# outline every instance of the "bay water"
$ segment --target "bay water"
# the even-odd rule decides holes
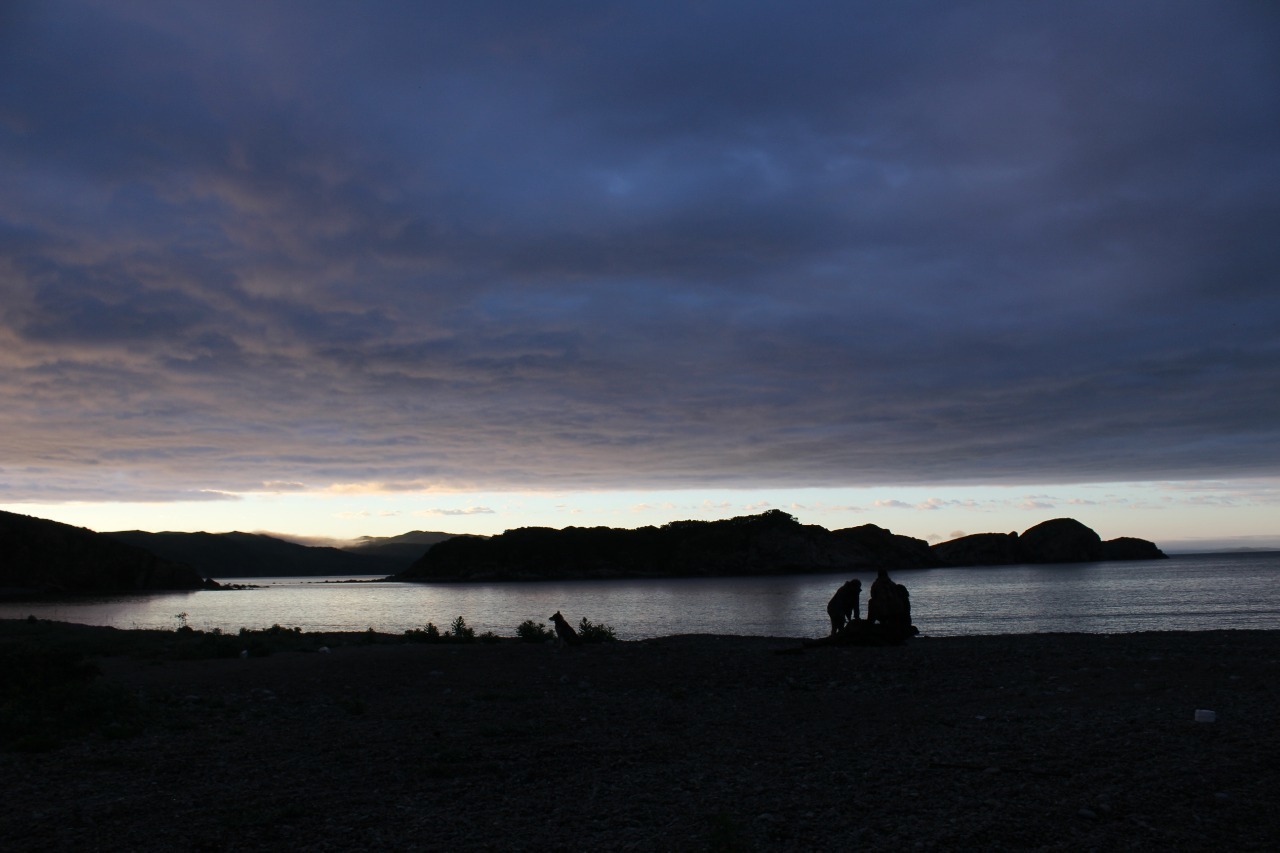
[[[256,585],[255,589],[124,595],[69,600],[0,603],[0,618],[39,618],[121,628],[173,629],[185,623],[194,629],[232,631],[280,626],[308,631],[376,631],[397,634],[432,622],[443,630],[459,615],[475,630],[513,637],[517,625],[528,619],[545,625],[553,612],[561,611],[575,626],[582,617],[611,626],[625,641],[686,633],[817,638],[830,632],[824,606],[842,581],[855,576],[863,581],[862,613],[875,572],[740,578],[433,584],[323,578],[237,578],[234,582]],[[1280,629],[1280,551],[1210,555],[1176,555],[1169,560],[908,570],[891,574],[911,592],[913,620],[924,635],[939,636],[1059,632],[1118,633],[1159,630]]]

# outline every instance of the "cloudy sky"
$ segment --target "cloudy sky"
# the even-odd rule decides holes
[[[417,528],[491,532],[527,524],[641,524],[781,508],[830,528],[871,522],[922,538],[1027,526],[1071,514],[1108,536],[1280,543],[1280,6],[1266,2],[722,2],[351,2],[48,0],[0,5],[0,506],[100,529],[248,529],[317,536],[389,535]]]

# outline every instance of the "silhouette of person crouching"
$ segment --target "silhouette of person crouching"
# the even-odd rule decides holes
[[[860,619],[860,597],[862,584],[860,580],[852,579],[839,587],[828,603],[827,610],[831,623],[831,632],[834,636],[851,620],[855,621]]]

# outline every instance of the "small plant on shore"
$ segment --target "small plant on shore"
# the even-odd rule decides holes
[[[440,643],[443,639],[439,628],[429,621],[423,629],[409,629],[404,632],[405,639],[411,642],[424,643]]]
[[[427,623],[424,629],[412,629],[404,631],[404,637],[411,642],[428,643],[455,642],[471,642],[477,639],[475,630],[467,625],[464,618],[459,616],[451,624],[448,630],[443,632],[431,622]],[[487,632],[478,639],[484,642],[492,642],[498,639],[492,632]]]
[[[273,644],[269,640],[267,632],[263,630],[257,630],[241,627],[238,635],[240,642],[240,656],[245,657],[262,657],[269,656],[274,650]]]
[[[516,635],[521,641],[532,643],[544,643],[555,639],[555,634],[547,627],[528,618],[516,628]]]
[[[613,628],[603,623],[595,624],[583,616],[578,627],[578,633],[584,643],[599,643],[616,641],[617,637]]]
[[[475,639],[475,630],[467,626],[463,617],[459,616],[451,623],[450,634],[451,638],[457,641],[468,642]]]

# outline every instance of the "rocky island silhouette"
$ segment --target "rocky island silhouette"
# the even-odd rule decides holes
[[[1020,534],[975,534],[935,545],[870,524],[832,531],[817,525],[805,525],[781,509],[720,521],[680,521],[634,529],[569,527],[560,529],[534,527],[514,529],[493,537],[458,536],[433,546],[407,570],[394,576],[397,581],[471,581],[743,576],[992,565],[1064,563],[1167,558],[1153,542],[1128,537],[1105,541],[1083,523],[1067,518],[1045,521]]]

